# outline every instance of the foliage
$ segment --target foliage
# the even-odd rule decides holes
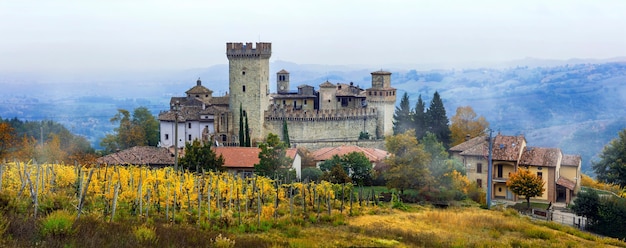
[[[413,111],[413,115],[414,127],[417,140],[421,140],[425,135],[428,130],[428,118],[426,117],[425,108],[425,104],[422,99],[421,94],[418,96],[418,100]]]
[[[133,233],[135,237],[141,244],[148,245],[154,245],[158,242],[158,238],[155,231],[156,230],[154,227],[150,227],[146,225],[142,225],[137,227],[133,230]]]
[[[221,155],[217,156],[211,148],[211,142],[200,142],[199,140],[195,140],[191,143],[185,143],[185,152],[184,157],[180,158],[179,165],[184,169],[191,171],[201,172],[202,170],[209,171],[223,171],[222,165],[224,164],[224,159]]]
[[[15,131],[13,127],[8,123],[4,122],[0,122],[0,160],[4,159],[15,141],[16,137],[15,136]]]
[[[291,145],[289,135],[288,128],[286,120],[283,120],[283,142],[285,143],[286,147],[291,147]]]
[[[626,239],[626,199],[609,195],[599,196],[595,190],[587,190],[583,192],[580,192],[574,203],[575,204],[572,208],[576,214],[584,216],[588,218],[588,226],[589,230],[600,234],[622,239]]]
[[[245,147],[251,147],[251,140],[249,127],[249,123],[247,114],[246,113],[244,117],[245,125],[244,123],[245,139]]]
[[[41,229],[41,233],[44,237],[53,236],[68,236],[74,233],[73,224],[75,219],[75,215],[66,210],[58,210],[51,213],[42,220]]]
[[[609,191],[618,195],[623,194],[625,193],[623,188],[618,185],[609,183],[603,183],[598,181],[583,173],[582,175],[581,173],[581,186],[585,187],[589,187],[594,189],[601,190]],[[626,197],[626,195],[625,195],[621,197]]]
[[[428,168],[432,178],[436,178],[440,180],[434,180],[435,186],[442,187],[450,189],[455,180],[448,176],[455,171],[464,175],[465,173],[465,167],[458,161],[450,158],[448,153],[441,142],[438,141],[436,136],[433,133],[427,132],[425,136],[422,138],[421,143],[424,147],[424,151],[430,154],[431,159]]]
[[[369,133],[365,131],[361,131],[359,134],[359,138],[357,139],[362,140],[366,140],[370,139],[370,135]]]
[[[324,172],[321,178],[322,180],[337,184],[349,183],[353,181],[351,179],[345,171],[341,164],[338,163],[333,165],[329,171]]]
[[[351,180],[350,181],[362,186],[365,185],[371,185],[372,177],[372,164],[366,156],[361,152],[352,152],[341,156],[335,155],[330,159],[325,161],[320,164],[320,169],[325,172],[331,172],[336,165],[338,165],[343,169],[345,174],[349,176]]]
[[[519,170],[511,175],[506,183],[507,187],[514,193],[521,196],[523,195],[527,202],[528,208],[530,208],[530,198],[540,196],[544,195],[543,194],[545,182],[541,178],[527,170],[523,169],[519,169]]]
[[[242,103],[240,103],[240,105],[239,110],[240,108],[239,115],[239,144],[241,147],[245,147],[245,135],[243,113]]]
[[[445,148],[450,147],[450,134],[449,121],[447,117],[445,108],[438,92],[436,91],[434,94],[429,107],[426,112],[427,122],[428,126],[428,130],[436,135],[438,140],[442,142]]]
[[[400,101],[400,105],[396,108],[393,117],[393,128],[394,134],[398,134],[403,133],[412,128],[413,124],[411,110],[409,104],[409,100],[407,92],[405,92],[402,97]]]
[[[303,169],[302,170],[301,179],[304,181],[309,180],[307,181],[312,181],[317,182],[322,179],[323,171],[318,168],[314,167],[308,167]]]
[[[150,114],[147,108],[143,107],[139,107],[134,110],[132,118],[130,112],[124,109],[118,109],[118,113],[110,119],[111,123],[119,123],[119,127],[115,128],[113,134],[108,134],[101,140],[100,145],[104,148],[103,153],[107,154],[126,149],[135,146],[154,145],[158,144],[158,139],[159,127],[158,122],[154,116]]]
[[[222,236],[222,234],[220,233],[213,239],[211,239],[213,247],[220,248],[230,248],[235,247],[235,241],[230,239],[227,237]]]
[[[456,113],[451,119],[451,123],[450,128],[452,141],[451,146],[455,146],[464,142],[469,134],[469,138],[474,138],[480,136],[485,135],[485,130],[489,127],[489,123],[486,120],[484,116],[477,117],[477,115],[471,106],[460,106],[456,109]]]
[[[430,173],[427,167],[430,162],[430,155],[424,151],[424,146],[417,141],[414,134],[414,130],[410,130],[404,133],[385,138],[385,143],[387,150],[392,155],[384,161],[389,167],[388,171],[384,175],[388,188],[396,188],[403,194],[405,189],[417,189],[430,183],[432,180]]]
[[[603,182],[616,184],[622,187],[626,187],[626,129],[624,129],[618,133],[619,137],[612,140],[609,144],[605,146],[601,154],[599,155],[600,161],[591,163],[596,174],[599,181]]]
[[[279,169],[284,168],[290,168],[291,163],[292,163],[291,159],[286,156],[286,145],[279,138],[276,134],[269,133],[266,138],[265,142],[262,143],[258,146],[261,150],[259,154],[259,163],[254,165],[256,175],[271,177],[275,178],[277,176],[276,173]]]

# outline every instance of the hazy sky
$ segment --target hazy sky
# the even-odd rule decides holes
[[[418,64],[483,61],[501,61],[532,57],[550,59],[588,58],[606,58],[626,56],[626,1],[591,0],[541,1],[421,1],[417,0],[355,1],[329,0],[301,1],[250,1],[246,0],[228,1],[200,0],[196,1],[130,0],[93,1],[89,0],[68,1],[0,0],[0,70],[36,71],[41,70],[80,71],[119,69],[172,69],[195,68],[227,63],[225,52],[225,42],[267,41],[273,43],[272,61],[282,60],[303,64],[363,64],[367,65]]]

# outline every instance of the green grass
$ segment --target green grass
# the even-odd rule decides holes
[[[530,207],[536,209],[541,209],[545,210],[548,208],[549,204],[548,203],[536,202],[532,202],[531,200],[530,205]],[[519,202],[512,206],[512,208],[519,210],[526,210],[527,208],[527,203],[525,202]]]

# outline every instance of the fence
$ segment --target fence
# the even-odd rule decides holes
[[[587,218],[573,214],[575,213],[564,212],[557,210],[533,209],[532,210],[531,217],[537,219],[545,220],[550,221],[556,222],[561,224],[576,227],[582,230],[584,230],[587,223]]]

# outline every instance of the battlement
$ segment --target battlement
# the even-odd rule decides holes
[[[271,43],[267,42],[259,42],[255,43],[249,42],[245,43],[238,43],[231,42],[227,43],[226,52],[228,58],[247,57],[258,57],[268,59],[271,55]]]
[[[373,108],[342,109],[334,110],[329,109],[319,110],[301,110],[283,109],[276,107],[278,106],[271,105],[268,111],[265,111],[265,120],[268,121],[280,120],[295,121],[330,121],[353,120],[360,120],[370,118],[377,118],[377,109]]]

